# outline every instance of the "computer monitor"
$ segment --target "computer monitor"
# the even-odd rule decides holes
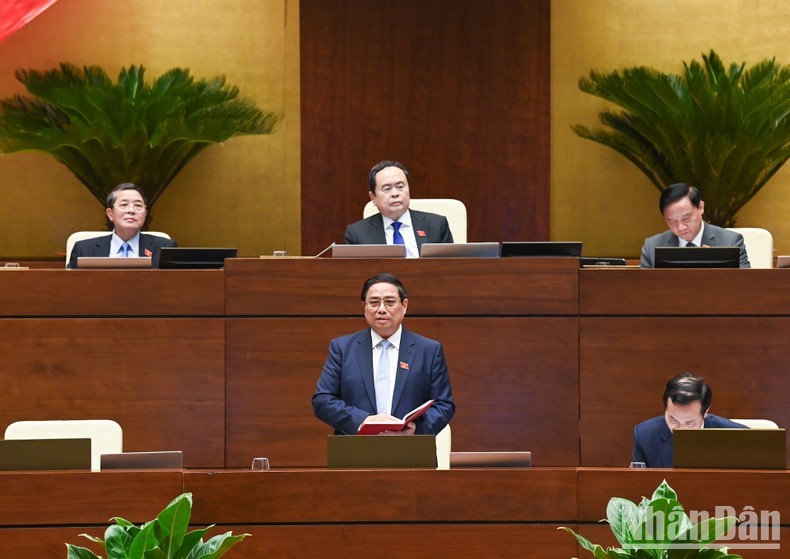
[[[499,257],[500,251],[500,244],[497,242],[471,242],[467,243],[423,243],[420,250],[420,258],[427,258],[446,257],[469,258],[495,258]]]
[[[533,242],[507,242],[502,242],[501,257],[580,257],[582,252],[582,242],[575,241]]]
[[[237,255],[237,248],[181,247],[161,247],[158,265],[158,269],[220,269],[224,268],[224,262],[226,258],[235,258]]]
[[[740,248],[736,246],[729,247],[655,247],[655,268],[739,268],[740,260]]]

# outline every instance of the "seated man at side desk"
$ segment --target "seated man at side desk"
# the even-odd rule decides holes
[[[660,195],[659,208],[670,230],[645,239],[641,254],[640,268],[655,268],[655,247],[681,247],[692,246],[701,247],[724,246],[738,246],[740,250],[740,268],[751,268],[742,235],[710,224],[703,220],[704,202],[698,189],[683,183],[676,183],[665,188]]]
[[[150,235],[140,232],[147,219],[147,201],[141,188],[131,183],[122,183],[114,188],[107,197],[105,214],[113,226],[112,234],[80,241],[75,244],[67,267],[75,270],[78,266],[78,258],[87,256],[94,257],[142,257],[151,256],[154,263],[162,246],[178,246],[175,241],[154,235]]]
[[[409,209],[410,199],[408,172],[402,164],[396,161],[382,161],[374,166],[369,173],[369,197],[380,213],[354,223],[348,226],[345,235],[345,243],[350,244],[405,244],[407,257],[419,257],[419,249],[424,242],[435,243],[452,243],[453,239],[446,216]]]
[[[665,410],[664,415],[647,420],[635,426],[634,435],[633,462],[643,462],[649,468],[672,468],[674,463],[673,442],[673,432],[675,428],[745,428],[745,426],[709,413],[712,397],[712,391],[702,378],[684,372],[671,379],[667,384],[663,396]]]
[[[378,274],[365,281],[361,294],[363,313],[370,328],[332,340],[312,401],[315,415],[335,429],[335,434],[356,434],[365,421],[400,418],[430,399],[436,400],[417,422],[410,422],[403,431],[384,431],[383,434],[437,434],[447,425],[454,414],[455,406],[443,349],[440,343],[408,331],[401,326],[409,304],[405,288],[398,278],[390,274]]]

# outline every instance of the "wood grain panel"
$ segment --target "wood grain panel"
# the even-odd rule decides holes
[[[716,507],[732,506],[739,513],[749,506],[756,510],[779,511],[785,525],[790,514],[790,504],[785,497],[790,494],[790,471],[653,469],[642,470],[581,468],[578,472],[579,520],[583,522],[597,521],[605,516],[606,506],[610,498],[616,496],[639,502],[643,496],[650,497],[655,489],[665,479],[676,492],[679,500],[686,510],[707,511],[713,515]]]
[[[182,493],[183,487],[182,471],[100,472],[0,472],[0,521],[1,526],[107,524],[112,516],[120,516],[132,522],[141,523],[154,518],[169,502]]]
[[[113,318],[52,319],[6,319],[0,320],[0,353],[3,357],[0,382],[4,388],[3,404],[0,408],[0,429],[17,420],[84,419],[100,418],[116,420],[124,430],[124,451],[160,450],[183,450],[186,466],[224,467],[224,354],[225,336],[224,319]]]
[[[685,269],[652,269],[648,270],[630,269],[588,269],[580,270],[580,314],[585,315],[790,315],[790,299],[787,295],[787,288],[790,277],[784,270],[754,269]]]
[[[626,466],[630,460],[633,443],[633,426],[641,421],[664,413],[661,397],[667,381],[680,372],[689,371],[704,377],[713,390],[712,413],[729,418],[769,418],[786,428],[790,423],[790,409],[787,405],[788,383],[786,372],[790,363],[790,345],[787,341],[790,317],[623,317],[619,318],[580,318],[580,432],[581,466]]]
[[[543,466],[578,466],[578,334],[576,318],[410,318],[405,321],[406,328],[443,342],[458,412],[452,421],[454,450],[532,450],[535,464]],[[313,416],[311,399],[332,338],[367,327],[361,318],[267,319],[227,319],[227,467],[248,467],[252,456],[268,456],[276,467],[324,466],[326,462],[326,438],[331,429]]]
[[[65,544],[68,543],[89,549],[101,557],[102,547],[79,535],[88,534],[99,537],[103,537],[105,527],[91,526],[71,526],[66,527],[6,528],[0,528],[0,546],[5,556],[16,558],[49,559],[64,559],[66,552]]]
[[[468,240],[538,240],[550,237],[550,0],[515,2],[507,0],[423,0],[345,1],[304,0],[300,2],[300,35],[302,146],[302,254],[315,254],[332,242],[341,242],[347,224],[360,219],[367,196],[367,173],[373,164],[383,159],[399,159],[409,168],[411,195],[416,198],[459,198],[469,210]]]
[[[0,317],[88,316],[147,316],[222,315],[224,311],[224,276],[221,270],[180,271],[166,270],[32,270],[0,273]]]
[[[236,259],[227,261],[227,311],[228,315],[312,316],[362,315],[360,296],[363,284],[367,278],[382,272],[394,273],[405,284],[410,300],[409,315],[576,315],[578,311],[578,263],[575,259],[561,258],[532,259],[520,258],[490,259],[319,259],[274,258],[270,259]]]
[[[194,495],[193,523],[299,523],[408,522],[532,522],[576,518],[576,470],[568,469],[433,470],[272,470],[268,472],[238,471],[209,472],[187,471],[184,475],[184,489]]]

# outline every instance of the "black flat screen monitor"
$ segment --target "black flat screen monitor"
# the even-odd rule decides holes
[[[237,248],[179,247],[161,247],[158,269],[220,269],[224,268],[224,262],[226,258],[235,258],[237,255]]]
[[[739,268],[740,260],[740,248],[736,246],[730,247],[655,247],[655,268]]]
[[[501,253],[501,257],[580,257],[582,252],[582,242],[568,242],[559,241],[555,242],[502,242]]]

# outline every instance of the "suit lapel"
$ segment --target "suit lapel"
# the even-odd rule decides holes
[[[659,454],[664,464],[670,464],[669,468],[673,463],[673,438],[668,426],[664,423],[663,427],[659,435]]]
[[[147,256],[153,256],[155,245],[153,236],[141,233],[139,243],[139,252],[138,256],[144,257]],[[146,250],[150,252],[150,254],[146,254]]]
[[[372,358],[372,341],[369,329],[360,333],[355,342],[355,348],[357,365],[360,372],[365,390],[369,398],[374,411],[376,408],[375,385]]]
[[[95,243],[92,256],[109,256],[110,250],[110,245],[111,235],[104,236],[95,238]]]
[[[419,250],[427,238],[427,229],[426,217],[423,213],[414,210],[410,210],[410,213],[414,234],[418,248]],[[426,234],[425,236],[420,235],[420,231]]]
[[[398,361],[396,377],[391,410],[395,410],[406,385],[409,375],[409,366],[414,362],[415,348],[415,342],[408,330],[402,329],[401,342],[398,355]]]
[[[383,219],[380,213],[377,213],[370,217],[367,222],[368,230],[368,235],[370,239],[369,244],[386,244],[386,237],[384,232]]]
[[[703,232],[702,241],[702,245],[712,246],[716,246],[716,235],[714,231],[711,226],[705,223]]]

